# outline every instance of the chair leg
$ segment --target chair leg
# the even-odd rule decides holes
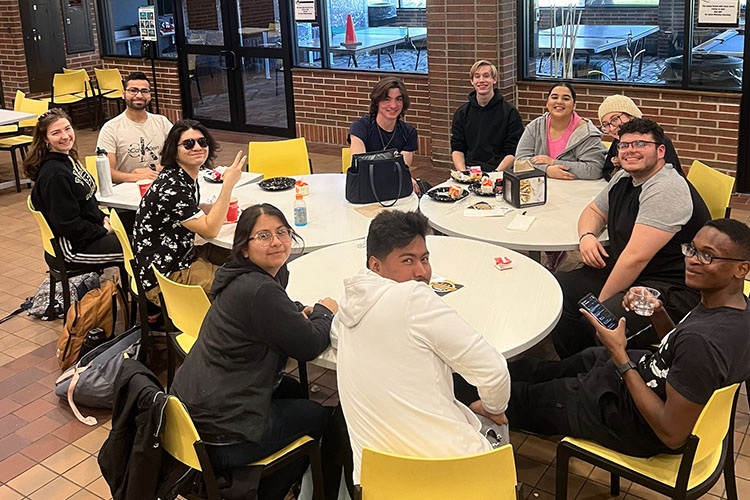
[[[8,150],[11,156],[13,167],[14,176],[17,192],[21,193],[20,175],[18,167],[17,159],[15,151],[15,148],[12,147]]]
[[[321,460],[321,454],[319,445],[315,442],[311,444],[308,455],[313,479],[313,500],[324,500],[323,475]]]
[[[55,292],[57,281],[57,279],[49,272],[50,282],[50,288],[49,301],[47,309],[44,315],[47,321],[52,321],[56,319],[55,304]]]
[[[309,384],[307,370],[307,366],[305,362],[297,360],[298,364],[298,371],[300,383],[303,392],[303,396],[309,400]]]
[[[175,351],[173,344],[173,339],[170,335],[170,333],[167,333],[168,337],[167,342],[167,387],[166,385],[167,392],[170,388],[174,377],[176,360]]]
[[[610,495],[614,497],[620,495],[620,476],[612,472],[610,474]]]
[[[725,453],[725,458],[723,470],[724,480],[726,492],[726,500],[738,500],[734,461],[734,443],[732,430],[730,427],[729,432],[729,436],[727,440],[727,445],[729,448]]]
[[[68,310],[71,305],[71,299],[69,285],[69,281],[66,271],[62,270],[60,283],[61,282],[63,298],[63,324],[65,324],[66,319]]]
[[[567,447],[562,443],[557,445],[556,460],[556,494],[555,496],[556,500],[567,500],[568,478],[568,472],[570,453]]]

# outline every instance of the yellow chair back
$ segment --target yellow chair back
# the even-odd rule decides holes
[[[27,206],[33,215],[36,222],[40,230],[44,251],[54,257],[56,257],[55,251],[52,242],[55,237],[50,227],[43,214],[35,209],[31,200],[31,196],[27,196]]]
[[[118,69],[106,69],[94,68],[95,76],[97,82],[97,86],[101,95],[106,98],[113,99],[117,99],[122,98],[123,90],[123,86],[122,77]]]
[[[88,172],[94,179],[96,183],[98,190],[99,186],[98,173],[96,165],[96,161],[97,157],[96,155],[87,155],[85,158],[85,167]]]
[[[715,391],[702,411],[694,427],[693,432],[700,440],[695,454],[694,463],[699,462],[721,448],[723,440],[729,430],[733,400],[739,384],[734,384]]]
[[[249,142],[248,171],[263,174],[265,178],[284,176],[307,175],[311,173],[308,152],[304,138],[268,142]]]
[[[744,293],[745,295],[750,297],[750,281],[746,280],[744,282]]]
[[[17,89],[16,94],[14,100],[14,111],[21,111],[21,105],[23,101],[25,98],[25,93]]]
[[[19,111],[23,112],[32,113],[36,115],[35,117],[19,122],[19,127],[33,127],[37,125],[38,117],[47,111],[49,107],[49,103],[48,101],[29,98],[24,98],[20,105]]]
[[[92,96],[94,95],[91,88],[91,84],[90,79],[86,70],[82,69],[73,70],[64,67],[62,71],[66,74],[76,75],[83,83],[84,88],[87,96]]]
[[[510,444],[488,452],[464,457],[440,458],[427,458],[409,457],[380,452],[367,448],[363,449],[361,481],[363,500],[381,500],[398,498],[444,500],[460,498],[507,500],[514,500],[516,496],[516,471],[512,448]]]
[[[193,444],[201,439],[187,411],[181,402],[175,396],[170,396],[165,407],[165,426],[163,430],[162,441],[163,449],[174,458],[184,464],[196,470],[202,470],[198,456]]]
[[[351,160],[352,162],[350,148],[348,147],[344,147],[341,152],[342,168],[342,173],[346,173],[348,169],[351,165]]]
[[[197,338],[203,321],[210,307],[210,302],[202,287],[195,285],[187,285],[174,282],[165,276],[152,265],[153,270],[158,282],[170,320],[182,332],[192,337]]]
[[[706,204],[710,212],[712,219],[724,218],[731,199],[731,195],[735,179],[712,168],[695,159],[688,173],[687,178],[698,192]]]
[[[126,231],[115,209],[111,209],[109,215],[110,224],[121,246],[123,253],[125,269],[131,280],[131,285],[130,289],[132,293],[137,294],[137,289],[135,281],[135,274],[130,263],[134,258],[134,254]]]
[[[52,102],[56,104],[67,104],[81,101],[87,97],[86,90],[86,85],[80,74],[72,73],[56,73],[53,77]]]
[[[607,149],[608,151],[610,148],[612,143],[609,141],[602,141],[602,143]]]

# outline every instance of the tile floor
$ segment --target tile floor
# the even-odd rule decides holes
[[[30,499],[35,500],[80,500],[110,498],[108,486],[101,476],[96,460],[99,449],[109,431],[109,415],[105,412],[94,412],[100,423],[93,428],[80,424],[67,406],[53,394],[54,382],[59,373],[55,357],[55,343],[61,327],[61,321],[45,322],[22,315],[0,324],[0,500]],[[18,194],[13,188],[0,191],[0,219],[3,229],[0,239],[0,318],[16,309],[25,298],[33,294],[44,278],[45,269],[38,230],[25,206],[28,189]],[[546,499],[554,497],[555,442],[519,433],[512,433],[519,479],[523,484],[523,498]],[[742,396],[739,400],[735,429],[736,470],[740,499],[750,499],[750,438],[746,438],[750,417],[746,398]],[[584,500],[608,498],[607,474],[577,461],[571,467],[569,498]],[[335,404],[337,400],[335,373],[311,366],[309,375],[313,385],[312,398],[325,404]],[[316,172],[337,171],[341,167],[338,147],[310,146]],[[217,138],[225,145],[220,160],[233,157],[238,148],[245,149],[249,135],[217,131]],[[621,497],[651,499],[658,496],[636,485],[624,484]],[[79,134],[79,149],[84,155],[93,150],[96,133],[82,130]],[[419,166],[416,173],[434,184],[446,176],[443,172],[428,166]],[[0,155],[0,180],[12,179],[7,155]],[[706,497],[719,499],[724,491],[721,481]],[[734,216],[748,222],[750,213],[736,210]]]

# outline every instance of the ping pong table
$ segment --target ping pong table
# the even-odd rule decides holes
[[[693,53],[712,54],[717,54],[742,58],[744,55],[744,28],[728,29],[720,34],[700,44],[693,48]]]
[[[414,42],[426,39],[428,30],[424,27],[371,27],[355,29],[357,44],[345,44],[345,33],[336,34],[331,37],[330,52],[334,54],[347,55],[354,68],[358,67],[357,56],[363,52],[377,51],[377,64],[380,69],[381,57],[383,49],[394,48],[398,45],[404,43],[410,44],[417,53],[415,69],[418,64],[422,48],[417,46]],[[310,39],[308,40],[300,40],[298,47],[307,53],[320,52],[320,39]],[[395,70],[395,64],[390,51],[386,50],[385,52]]]
[[[659,26],[643,25],[579,25],[575,43],[575,50],[587,52],[587,61],[591,55],[609,51],[612,59],[614,72],[614,80],[618,79],[616,60],[618,48],[624,46],[628,49],[631,56],[630,74],[632,74],[632,67],[636,56],[643,47],[643,41],[646,37],[659,31]],[[545,29],[538,32],[537,48],[543,53],[551,54],[553,48],[558,50],[565,44],[569,49],[573,36],[570,25],[566,34],[561,26],[557,26],[553,34],[552,29]],[[643,58],[641,58],[638,75],[641,75]]]

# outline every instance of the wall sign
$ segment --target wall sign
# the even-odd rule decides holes
[[[157,41],[156,28],[155,6],[138,7],[139,29],[140,36],[142,41]]]
[[[316,21],[316,9],[315,0],[295,0],[295,21]]]
[[[698,7],[698,26],[718,26],[735,27],[739,25],[740,8],[740,4],[739,0],[699,0]]]

